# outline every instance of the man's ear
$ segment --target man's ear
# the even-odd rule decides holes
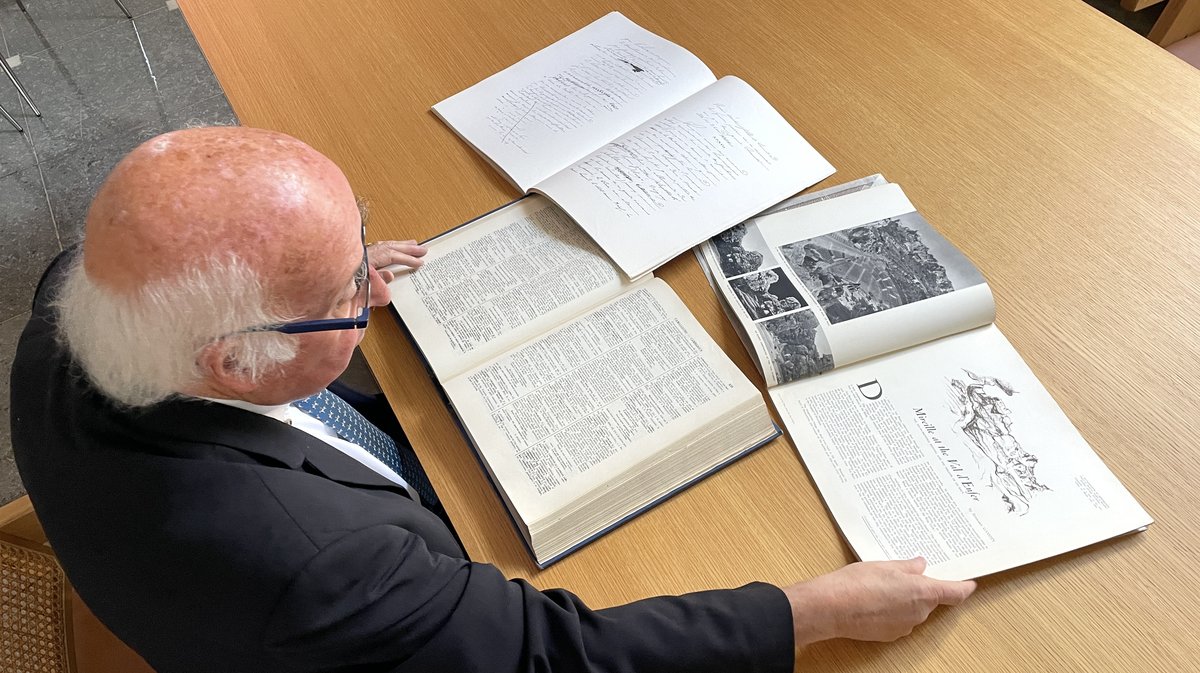
[[[227,339],[219,339],[204,346],[197,356],[197,364],[202,377],[210,388],[226,394],[229,398],[238,399],[258,386],[235,359],[231,345]]]

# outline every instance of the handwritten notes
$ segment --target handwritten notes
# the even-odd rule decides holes
[[[591,43],[589,51],[559,71],[545,75],[527,84],[501,93],[486,117],[491,130],[500,136],[501,143],[512,145],[526,152],[525,141],[531,137],[540,138],[545,132],[558,133],[583,127],[593,122],[598,113],[618,111],[650,89],[664,87],[674,81],[675,75],[668,62],[651,46],[626,38],[609,43]]]
[[[601,193],[617,211],[628,217],[649,215],[675,203],[694,201],[716,185],[733,182],[766,169],[779,161],[724,103],[714,103],[690,115],[661,117],[619,140],[608,144],[568,170]]]

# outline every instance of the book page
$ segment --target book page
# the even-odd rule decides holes
[[[550,197],[572,215],[628,276],[636,277],[655,268],[693,246],[833,173],[833,168],[750,86],[736,77],[726,77],[535,186],[535,190]]]
[[[522,520],[530,526],[662,452],[736,406],[761,395],[712,340],[665,282],[649,278],[603,306],[493,361],[445,382],[445,390],[494,478]]]
[[[718,235],[701,247],[708,266],[720,271],[711,275],[725,304],[742,329],[770,387],[991,323],[995,304],[984,278],[969,260],[917,213],[898,185],[888,184],[757,217]]]
[[[709,284],[717,294],[722,309],[769,386],[780,383],[779,373],[783,368],[777,364],[772,368],[772,353],[767,350],[767,344],[758,333],[752,338],[747,328],[752,327],[745,309],[736,310],[727,276],[733,277],[759,269],[769,253],[752,218],[694,247],[694,254]],[[756,217],[793,209],[889,183],[880,174],[870,176],[809,193],[804,193],[783,201],[760,213]],[[827,367],[812,367],[814,373],[825,371],[832,366],[831,357]],[[805,371],[793,371],[794,378],[802,378]]]
[[[814,192],[800,194],[777,204],[760,213],[756,217],[773,214],[821,202],[890,183],[879,173],[849,182],[833,186]]]
[[[716,80],[711,71],[690,52],[640,27],[614,11],[582,29],[473,86],[432,106],[434,112],[465,140],[486,157],[523,191]]]
[[[430,242],[423,266],[411,273],[401,273],[391,282],[392,304],[407,326],[438,379],[443,381],[547,330],[621,292],[629,283],[598,248],[556,205],[534,195],[500,209]]]
[[[773,388],[770,393],[804,462],[849,544],[863,560],[901,559],[921,555],[928,559],[930,577],[965,580],[1022,565],[1142,528],[1152,520],[1092,450],[997,328],[989,325],[811,379]]]

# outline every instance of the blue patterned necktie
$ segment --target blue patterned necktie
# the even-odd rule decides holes
[[[438,502],[433,489],[411,448],[406,445],[400,446],[389,436],[369,421],[349,404],[326,389],[312,396],[290,403],[295,407],[325,424],[341,438],[363,448],[390,468],[415,490],[424,505],[431,506]]]

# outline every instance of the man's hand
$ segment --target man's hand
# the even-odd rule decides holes
[[[422,258],[426,253],[428,249],[412,240],[406,241],[382,241],[370,244],[367,248],[369,265],[376,270],[385,283],[389,283],[394,279],[396,270],[386,267],[401,266],[412,268],[419,268],[424,262]]]
[[[803,646],[822,640],[837,638],[888,642],[907,635],[939,605],[958,605],[976,589],[975,581],[944,581],[923,577],[926,561],[919,557],[903,561],[869,562],[854,563],[822,576],[784,588],[792,608],[796,645]]]

